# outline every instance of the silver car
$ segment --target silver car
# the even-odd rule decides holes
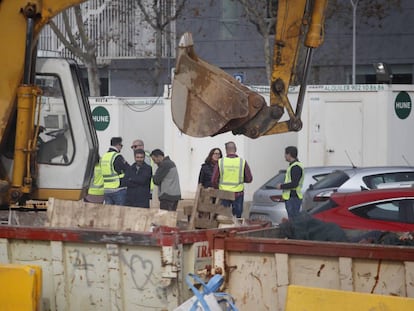
[[[414,182],[414,167],[402,166],[385,166],[383,167],[359,167],[335,171],[308,188],[304,195],[302,205],[302,209],[308,211],[321,205],[328,200],[333,192],[349,192],[383,188],[388,184],[389,188],[402,187],[406,187],[407,184]]]
[[[252,202],[249,211],[249,219],[254,220],[260,220],[271,221],[273,225],[279,224],[283,218],[288,218],[284,200],[282,198],[282,190],[275,188],[276,184],[284,182],[286,170],[281,170],[278,174],[269,180],[254,193]],[[305,175],[302,190],[303,193],[312,183],[315,183],[333,171],[349,168],[349,166],[324,166],[322,167],[305,167],[304,170]]]

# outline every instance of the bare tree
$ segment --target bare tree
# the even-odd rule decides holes
[[[166,0],[135,0],[135,3],[139,8],[143,15],[145,22],[149,24],[151,28],[155,31],[155,63],[152,77],[154,82],[155,90],[157,90],[160,86],[160,77],[162,73],[162,67],[163,49],[166,48],[168,57],[171,57],[171,49],[172,45],[171,40],[171,23],[179,17],[183,10],[187,1],[188,0],[176,0],[174,6],[174,1]],[[166,44],[163,44],[163,34],[166,39]]]
[[[61,30],[52,19],[50,26],[59,39],[73,55],[81,60],[87,69],[89,89],[90,96],[100,96],[100,82],[99,71],[97,63],[96,46],[94,38],[89,38],[86,31],[84,22],[82,17],[82,13],[80,5],[77,5],[72,8],[61,13],[65,28]],[[69,10],[73,10],[76,23],[76,28],[73,28],[69,21]]]
[[[238,2],[243,8],[246,17],[256,28],[258,32],[263,38],[263,43],[264,57],[266,69],[266,73],[269,80],[271,75],[273,48],[273,37],[277,15],[277,10],[278,0],[231,0]],[[360,22],[368,26],[381,28],[383,19],[390,15],[390,10],[401,8],[401,0],[359,0],[358,7],[358,13]],[[326,19],[333,18],[342,20],[345,26],[352,27],[352,6],[349,0],[330,0],[328,6],[326,14]]]
[[[390,11],[394,9],[401,9],[401,0],[357,0],[358,10],[358,18],[361,23],[371,27],[381,28],[383,19],[390,15]],[[351,27],[353,6],[356,4],[355,0],[329,0],[328,8],[326,13],[327,19],[334,18],[343,22],[345,26]]]
[[[245,13],[246,18],[255,26],[258,32],[263,38],[263,46],[265,65],[266,71],[266,75],[269,81],[271,76],[272,68],[272,64],[273,46],[271,46],[272,39],[275,31],[276,18],[277,10],[277,1],[267,0],[233,0],[241,4]]]

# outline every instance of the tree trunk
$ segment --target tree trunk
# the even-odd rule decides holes
[[[89,96],[94,97],[98,97],[101,95],[100,90],[100,83],[99,70],[96,62],[96,58],[89,62],[85,64],[87,68],[88,77],[89,91]]]
[[[268,81],[268,84],[270,84],[272,72],[272,55],[273,55],[272,51],[273,47],[270,46],[270,36],[266,34],[263,34],[263,44],[265,63],[266,73]]]
[[[97,64],[96,51],[95,44],[91,41],[87,41],[85,45],[85,51],[82,55],[82,59],[87,70],[88,76],[89,92],[89,96],[96,97],[100,97],[100,82],[99,69]]]
[[[155,29],[156,31],[156,53],[153,76],[154,84],[154,90],[157,95],[159,90],[160,84],[160,79],[162,71],[162,46],[163,48],[162,40],[163,30],[161,29]]]

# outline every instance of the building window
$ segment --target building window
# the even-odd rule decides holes
[[[100,78],[100,96],[109,96],[109,79],[107,78]],[[90,96],[89,85],[88,79],[87,77],[82,79],[85,92],[88,97]]]
[[[222,3],[221,15],[220,32],[220,39],[225,40],[235,39],[235,38],[239,37],[239,32],[240,16],[243,9],[240,4],[236,1],[230,0],[223,0]]]
[[[413,79],[412,74],[393,74],[393,76],[391,82],[393,84],[411,84],[413,83]],[[377,82],[377,78],[375,74],[369,74],[365,75],[357,75],[356,79],[357,81],[356,82],[360,84],[376,84]]]

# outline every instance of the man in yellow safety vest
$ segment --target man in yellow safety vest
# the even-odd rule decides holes
[[[285,148],[285,160],[290,163],[286,172],[285,179],[283,184],[276,184],[276,189],[282,189],[282,197],[285,201],[286,208],[288,215],[289,221],[299,215],[301,205],[303,196],[302,191],[302,186],[304,178],[304,167],[302,163],[298,160],[298,149],[294,146],[289,146]]]
[[[231,206],[233,215],[238,218],[242,218],[244,199],[244,183],[250,183],[253,179],[250,168],[246,161],[236,155],[237,148],[235,143],[231,141],[225,144],[226,156],[219,159],[213,170],[212,181],[213,187],[221,190],[233,192],[235,193],[235,201],[226,200],[222,200],[221,204],[225,206]]]
[[[102,204],[104,201],[104,182],[102,174],[101,165],[100,167],[100,162],[98,159],[98,161],[95,165],[94,169],[94,173],[89,187],[87,196],[85,197],[84,201],[92,203],[98,203]]]
[[[121,137],[112,137],[111,141],[111,145],[108,151],[102,156],[101,161],[101,169],[103,177],[104,183],[104,198],[105,204],[125,205],[126,195],[126,185],[124,185],[123,180],[124,175],[129,166],[129,165],[120,153],[123,146]]]

